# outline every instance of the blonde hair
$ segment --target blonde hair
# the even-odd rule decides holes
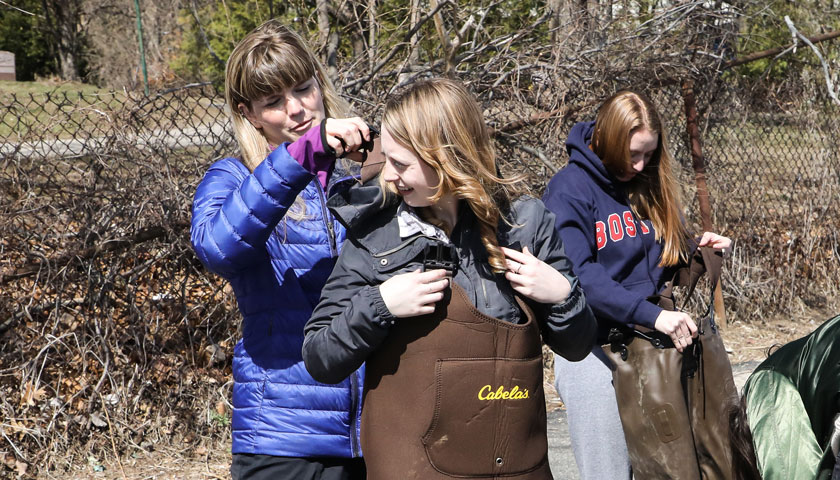
[[[616,176],[622,176],[631,169],[631,158],[629,150],[630,137],[639,129],[645,128],[658,135],[658,145],[650,160],[641,172],[625,184],[634,214],[643,219],[649,219],[654,226],[656,239],[663,242],[663,249],[659,266],[672,266],[687,258],[688,242],[688,233],[681,217],[682,204],[672,169],[673,159],[669,151],[660,116],[651,100],[644,94],[628,90],[621,90],[605,101],[598,112],[591,144],[594,152],[603,162],[608,171]]]
[[[314,77],[320,88],[324,104],[326,117],[347,117],[350,112],[349,104],[340,97],[321,64],[301,36],[275,19],[265,22],[246,35],[236,46],[227,61],[225,75],[225,96],[235,135],[240,147],[243,163],[252,171],[263,161],[269,152],[269,143],[262,133],[247,120],[239,109],[239,104],[243,104],[250,109],[253,102],[272,94],[294,87]]]
[[[495,153],[479,105],[463,85],[449,79],[437,78],[417,82],[389,98],[384,109],[382,125],[399,144],[412,151],[438,174],[440,181],[431,200],[435,203],[448,193],[464,201],[478,218],[481,241],[487,252],[492,270],[498,274],[506,270],[505,257],[498,244],[497,232],[500,219],[505,220],[501,212],[508,211],[512,196],[522,192],[515,186],[522,178],[504,179],[497,174]],[[380,184],[384,191],[395,193],[395,187],[380,176]],[[455,225],[444,225],[439,219],[429,218],[449,232]],[[425,217],[432,217],[430,209],[421,209]]]

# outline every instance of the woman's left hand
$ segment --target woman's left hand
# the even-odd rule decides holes
[[[722,236],[712,232],[704,232],[700,240],[698,245],[701,247],[707,246],[719,250],[730,249],[732,242],[730,238]]]
[[[521,252],[501,246],[503,252],[507,258],[506,262],[508,270],[505,272],[505,276],[515,291],[534,301],[547,304],[555,304],[564,302],[571,292],[571,286],[567,278],[554,268],[536,257],[525,246]]]
[[[322,121],[322,141],[326,141],[328,145],[335,153],[336,157],[348,157],[355,161],[361,161],[362,157],[361,153],[351,155],[351,153],[357,152],[366,139],[373,140],[373,136],[367,123],[359,117],[353,117],[351,118],[327,118]]]

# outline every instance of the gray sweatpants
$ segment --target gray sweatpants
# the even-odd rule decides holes
[[[581,362],[570,362],[555,354],[555,386],[566,407],[571,442],[581,480],[629,480],[631,476],[631,468],[624,435],[621,424],[608,359],[598,346]]]

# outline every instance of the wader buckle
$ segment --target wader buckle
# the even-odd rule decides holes
[[[443,269],[447,271],[449,276],[454,276],[456,272],[458,260],[457,253],[454,246],[438,243],[425,246],[423,252],[423,271],[439,269]]]
[[[608,341],[610,345],[612,353],[620,352],[621,360],[626,361],[628,356],[628,352],[627,348],[625,344],[625,335],[617,328],[611,328],[608,335]]]

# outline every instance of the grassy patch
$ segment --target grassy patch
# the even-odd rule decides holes
[[[119,92],[106,92],[94,86],[71,82],[57,84],[38,82],[0,82],[0,142],[35,142],[46,139],[65,138],[74,138],[83,132],[94,135],[105,130],[114,119],[112,112],[125,102],[126,94]]]
[[[0,82],[0,143],[40,142],[58,139],[62,140],[112,137],[131,132],[139,133],[146,132],[173,131],[217,125],[226,121],[223,98],[210,90],[192,89],[183,89],[165,93],[156,93],[146,97],[141,94],[109,91],[78,83]]]
[[[4,102],[13,95],[39,94],[40,95],[51,92],[60,93],[92,94],[103,93],[105,91],[93,85],[86,84],[79,82],[62,82],[40,81],[29,82],[19,81],[0,81],[0,101]]]
[[[833,138],[835,127],[826,121],[797,124],[786,123],[784,118],[766,120],[757,118],[720,125],[709,130],[704,139],[704,152],[708,161],[708,168],[711,173],[710,188],[718,204],[730,205],[738,214],[747,213],[776,215],[780,214],[799,215],[811,208],[809,201],[819,200],[823,194],[837,188],[837,176],[832,174],[838,166],[837,157],[838,145]]]

